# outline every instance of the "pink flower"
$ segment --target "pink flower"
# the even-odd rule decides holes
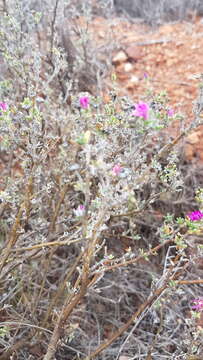
[[[148,104],[143,102],[139,102],[138,104],[135,104],[135,111],[131,114],[134,116],[143,117],[146,121],[149,115],[149,106]]]
[[[193,301],[194,305],[192,307],[193,310],[202,311],[203,309],[203,299],[194,299]]]
[[[89,104],[89,98],[86,96],[84,96],[79,99],[80,103],[80,105],[83,109],[87,109]]]
[[[8,105],[6,103],[2,102],[0,102],[0,109],[3,111],[7,111],[8,107]]]
[[[81,204],[81,205],[78,206],[77,209],[75,209],[73,210],[76,216],[79,217],[83,216],[85,213],[85,206]]]
[[[122,169],[120,165],[118,165],[118,164],[114,166],[112,170],[113,174],[117,176],[121,173]]]
[[[195,211],[193,212],[192,212],[188,214],[187,215],[188,218],[192,221],[196,221],[200,220],[203,216],[203,213],[200,211]]]
[[[174,115],[174,110],[171,108],[167,110],[167,113],[168,117],[173,117]]]

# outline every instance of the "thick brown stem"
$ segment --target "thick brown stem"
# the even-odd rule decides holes
[[[70,315],[73,310],[74,309],[85,294],[87,290],[88,286],[88,278],[86,275],[86,279],[83,279],[80,291],[73,299],[68,305],[64,306],[59,317],[48,346],[47,352],[43,359],[44,360],[49,360],[53,359],[57,346],[59,340],[61,336],[64,326],[65,323],[67,319]]]

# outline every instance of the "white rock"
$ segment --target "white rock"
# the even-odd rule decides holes
[[[124,71],[127,72],[128,72],[132,71],[133,67],[134,66],[130,63],[129,62],[125,63],[124,67]]]
[[[123,62],[125,62],[128,58],[125,52],[121,50],[113,57],[112,63],[115,65],[118,65]]]

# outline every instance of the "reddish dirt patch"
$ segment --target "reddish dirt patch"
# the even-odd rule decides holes
[[[203,68],[203,59],[202,55],[203,41],[203,19],[198,17],[189,22],[166,24],[154,30],[142,25],[129,23],[119,19],[112,19],[108,20],[101,18],[96,18],[91,25],[92,33],[95,39],[99,43],[104,43],[110,40],[115,42],[118,49],[113,56],[114,70],[117,75],[117,81],[121,94],[128,94],[136,101],[144,95],[149,87],[156,92],[166,90],[169,96],[171,106],[185,117],[184,123],[190,123],[193,119],[193,103],[197,96],[198,92],[198,80],[193,76],[201,73]],[[186,153],[190,161],[194,156],[199,161],[203,162],[203,148],[201,141],[203,131],[202,127],[199,127],[191,145],[191,138],[187,142],[187,148]],[[171,130],[174,135],[178,130],[178,125],[176,122]],[[115,59],[119,54],[120,50],[121,61]],[[148,81],[144,77],[145,72],[148,76]],[[111,38],[109,38],[111,32]]]

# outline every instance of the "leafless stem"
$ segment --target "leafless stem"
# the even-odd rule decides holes
[[[56,0],[53,13],[53,18],[51,24],[51,36],[50,51],[51,60],[52,62],[53,51],[54,37],[55,27],[57,12],[58,5],[60,0]]]
[[[104,350],[107,348],[119,337],[130,327],[132,323],[135,323],[134,327],[140,322],[140,318],[145,311],[150,307],[152,306],[154,302],[158,299],[169,286],[169,281],[174,280],[181,275],[185,268],[184,268],[178,273],[173,273],[177,262],[179,260],[179,256],[177,255],[166,276],[163,282],[161,287],[157,288],[152,295],[148,297],[148,298],[139,308],[122,327],[115,332],[107,341],[102,343],[94,352],[82,360],[90,360],[94,358]]]

